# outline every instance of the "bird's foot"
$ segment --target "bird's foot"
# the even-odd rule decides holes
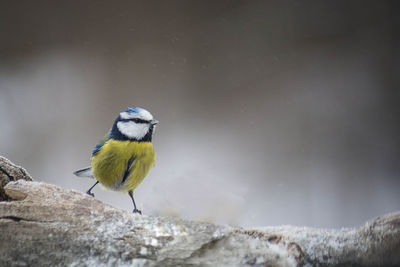
[[[138,213],[138,214],[142,215],[142,214],[141,210],[139,210],[135,208],[133,211],[134,214]]]
[[[94,193],[93,193],[89,191],[88,191],[85,193],[93,197],[94,197]]]

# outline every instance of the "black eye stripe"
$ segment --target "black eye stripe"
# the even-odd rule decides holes
[[[137,118],[134,118],[130,119],[122,119],[119,121],[129,122],[127,121],[132,121],[136,123],[149,123],[149,121]]]

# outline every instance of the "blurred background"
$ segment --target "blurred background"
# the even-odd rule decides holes
[[[89,165],[92,148],[111,126],[118,113],[127,107],[139,106],[148,109],[160,123],[153,139],[157,155],[157,164],[134,194],[139,207],[146,215],[168,215],[247,227],[288,224],[301,226],[336,227],[358,226],[370,218],[400,209],[400,43],[398,6],[395,1],[6,1],[2,0],[0,8],[0,154],[25,167],[35,179],[84,192],[93,184],[92,180],[75,177],[72,171]],[[107,191],[98,187],[94,189],[96,198],[122,209],[133,210],[128,195]]]

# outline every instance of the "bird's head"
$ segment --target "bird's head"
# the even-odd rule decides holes
[[[155,126],[159,121],[155,120],[150,112],[144,109],[139,107],[134,108],[128,108],[121,112],[115,121],[112,129],[111,130],[111,137],[115,139],[122,140],[147,141],[151,141],[153,133]]]

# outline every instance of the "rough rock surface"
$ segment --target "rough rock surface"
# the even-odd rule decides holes
[[[0,266],[188,266],[292,266],[313,265],[374,266],[378,265],[387,266],[400,264],[400,213],[393,213],[376,219],[357,229],[326,230],[287,226],[252,229],[244,229],[183,220],[177,218],[155,217],[136,215],[109,206],[85,194],[72,190],[65,190],[53,185],[37,182],[20,180],[9,182],[5,187],[8,201],[0,201]]]
[[[32,181],[32,178],[24,168],[16,165],[7,159],[1,156],[0,157],[0,201],[4,200],[8,200],[8,198],[4,191],[4,188],[7,183],[11,181],[15,181],[21,179]]]

